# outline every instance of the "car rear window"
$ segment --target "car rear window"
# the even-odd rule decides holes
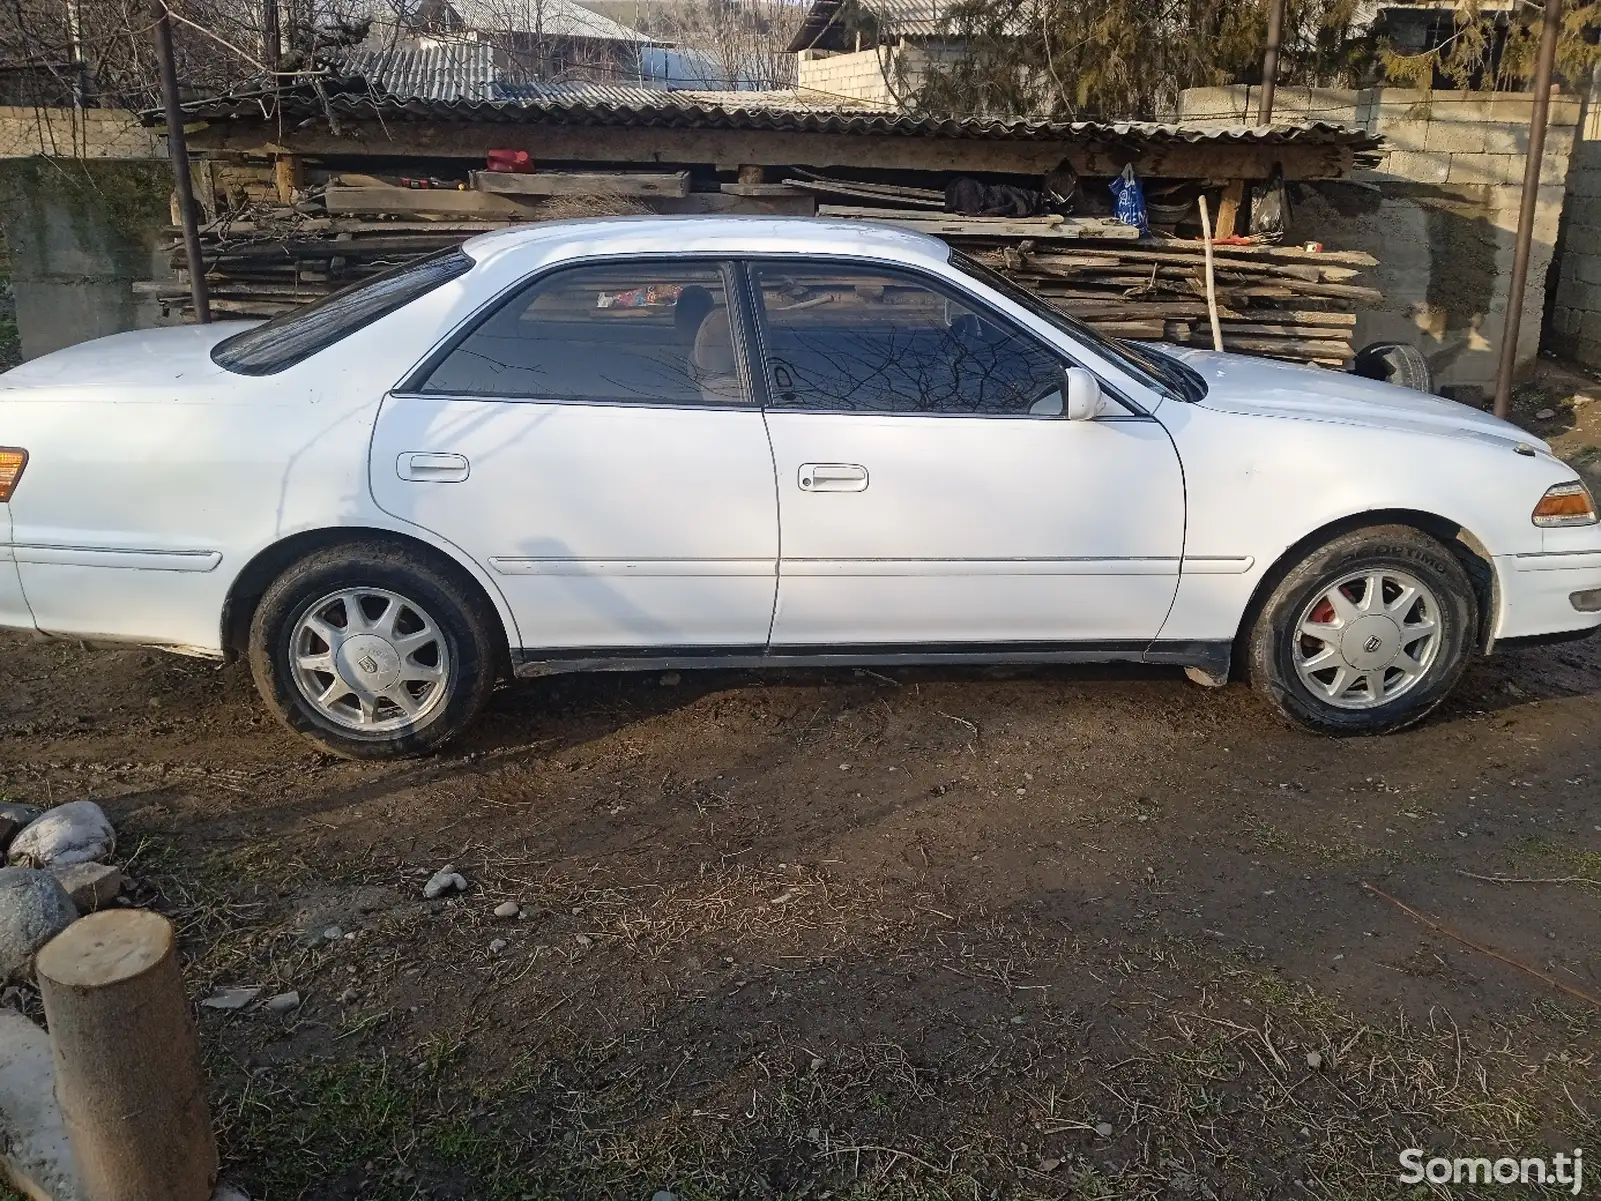
[[[270,375],[285,370],[470,270],[475,262],[461,250],[450,250],[408,263],[355,283],[305,307],[281,315],[218,343],[211,352],[212,361],[231,372],[254,376]]]

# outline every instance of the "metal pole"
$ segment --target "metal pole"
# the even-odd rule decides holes
[[[1533,87],[1533,103],[1530,132],[1512,269],[1508,287],[1507,307],[1498,363],[1494,400],[1494,415],[1503,418],[1508,416],[1538,196],[1554,63],[1561,23],[1562,0],[1546,0],[1543,26]]]
[[[155,38],[175,191],[185,246],[193,306],[198,323],[210,323],[211,316],[204,264],[200,245],[196,207],[193,194],[168,11],[164,0],[150,0],[150,8],[155,20]]]
[[[1264,126],[1271,123],[1274,100],[1283,21],[1287,0],[1270,0],[1262,73],[1262,88],[1258,124]]]

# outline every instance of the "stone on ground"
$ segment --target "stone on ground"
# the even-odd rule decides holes
[[[99,863],[73,863],[53,868],[52,872],[69,894],[80,913],[93,912],[110,903],[122,890],[126,882],[124,876],[117,868]]]
[[[447,865],[429,879],[424,888],[424,898],[435,899],[450,891],[465,891],[467,884],[465,878],[456,872],[453,865]]]
[[[0,867],[0,974],[9,979],[31,975],[35,952],[79,916],[70,896],[53,874],[24,867]]]
[[[17,803],[0,803],[0,854],[8,847],[15,835],[41,815],[43,810],[35,806]]]
[[[115,833],[109,820],[98,805],[89,801],[76,801],[61,805],[45,813],[22,830],[12,842],[8,854],[9,861],[14,865],[30,867],[48,867],[103,860],[111,855],[115,846]]]
[[[199,1003],[203,1007],[226,1011],[239,1010],[250,1004],[262,991],[260,987],[235,986],[221,989]]]

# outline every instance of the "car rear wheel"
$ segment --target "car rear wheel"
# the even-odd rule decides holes
[[[258,690],[284,724],[329,752],[350,758],[390,758],[422,753],[437,748],[472,722],[489,696],[495,677],[494,616],[479,596],[420,555],[400,547],[375,543],[328,548],[295,564],[267,589],[254,615],[250,632],[250,665]]]
[[[1282,715],[1299,724],[1322,732],[1364,734],[1388,732],[1418,721],[1439,703],[1457,682],[1470,659],[1478,622],[1478,600],[1466,572],[1450,549],[1414,528],[1396,526],[1365,529],[1340,536],[1311,554],[1282,579],[1264,604],[1252,633],[1249,650],[1251,681]]]

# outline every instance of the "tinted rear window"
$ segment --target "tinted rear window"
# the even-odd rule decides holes
[[[268,375],[283,371],[472,269],[474,261],[460,250],[450,250],[402,265],[349,286],[307,306],[279,316],[259,326],[223,340],[211,351],[212,360],[223,368],[243,375]]]

